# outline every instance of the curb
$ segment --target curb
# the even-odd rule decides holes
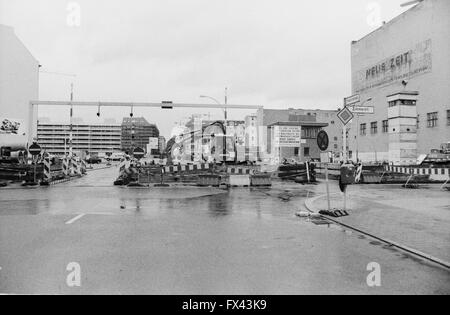
[[[360,229],[331,218],[327,216],[319,215],[324,219],[344,227],[363,234],[372,238],[380,241],[390,246],[395,247],[401,250],[409,253],[432,262],[444,267],[450,270],[450,262],[443,260],[428,254],[409,247],[404,245],[382,237],[379,237],[373,234],[364,231]],[[321,198],[326,197],[326,195],[322,195],[312,198],[305,200],[304,204],[307,210],[312,213],[318,213],[317,209],[315,209],[312,203],[317,200]],[[335,193],[329,195],[336,195]]]

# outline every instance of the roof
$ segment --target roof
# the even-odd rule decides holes
[[[292,126],[311,127],[317,127],[321,128],[329,126],[328,125],[328,123],[322,123],[306,121],[293,121],[295,122],[289,121],[291,122],[277,122],[269,125],[269,127],[276,126]]]

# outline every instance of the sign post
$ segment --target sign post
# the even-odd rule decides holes
[[[353,113],[350,111],[348,107],[344,107],[337,115],[343,124],[343,161],[346,162],[347,158],[347,135],[346,126],[354,117]]]
[[[133,156],[137,159],[139,160],[140,159],[145,156],[145,152],[142,148],[136,147],[133,151]]]
[[[325,151],[328,149],[329,143],[329,138],[327,133],[323,130],[320,130],[318,134],[317,139],[317,143],[321,151]],[[328,161],[325,165],[325,175],[326,187],[327,201],[328,211],[330,211],[331,210],[330,203],[329,182],[328,173]]]
[[[29,148],[28,150],[30,154],[31,154],[33,158],[34,170],[33,174],[34,176],[33,183],[36,183],[37,177],[36,179],[37,165],[37,157],[41,152],[41,148],[35,141]]]

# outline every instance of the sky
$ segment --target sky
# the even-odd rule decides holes
[[[209,95],[222,102],[227,86],[229,104],[262,105],[266,108],[281,108],[336,109],[351,92],[350,42],[361,38],[378,27],[382,21],[388,21],[405,10],[399,6],[404,0],[229,0],[0,0],[0,23],[14,27],[16,34],[41,64],[39,94],[40,100],[69,100],[70,84],[74,83],[74,99],[80,101],[157,102],[165,100],[184,103],[212,103],[199,95]],[[146,117],[148,121],[156,123],[164,135],[169,134],[173,124],[199,110],[181,110],[139,109],[133,115]],[[106,118],[115,118],[118,122],[131,111],[127,108],[119,109],[104,108],[100,119],[96,115],[97,109],[75,109],[75,116],[83,117],[84,122],[95,123]],[[68,110],[42,107],[39,115],[60,122],[68,122]],[[242,119],[249,111],[234,111],[229,113],[230,119]],[[201,112],[218,119],[223,117],[220,109]],[[63,75],[54,73],[73,74],[77,76]]]

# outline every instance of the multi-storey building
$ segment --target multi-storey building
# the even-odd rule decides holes
[[[450,140],[450,0],[424,0],[358,41],[351,42],[352,71],[352,91],[354,95],[359,94],[361,100],[365,105],[374,107],[374,114],[357,116],[349,126],[349,155],[353,160],[357,158],[363,161],[388,161],[392,163],[413,163],[420,154],[429,154],[431,149],[439,149],[440,145]]]
[[[72,147],[75,154],[85,153],[93,155],[101,155],[121,151],[121,134],[122,130],[121,125],[117,124],[113,125],[107,124],[87,125],[89,124],[72,124]],[[38,123],[38,142],[44,150],[51,154],[62,155],[68,153],[69,147],[70,125],[65,124]]]
[[[121,127],[121,132],[122,136],[121,141],[121,147],[124,152],[132,153],[135,148],[139,147],[145,151],[147,150],[147,146],[150,142],[150,138],[159,138],[159,130],[155,124],[150,124],[145,118],[141,117],[133,117],[129,118],[127,117],[123,119]],[[145,152],[152,154],[159,154],[158,149],[152,149],[152,152]]]

